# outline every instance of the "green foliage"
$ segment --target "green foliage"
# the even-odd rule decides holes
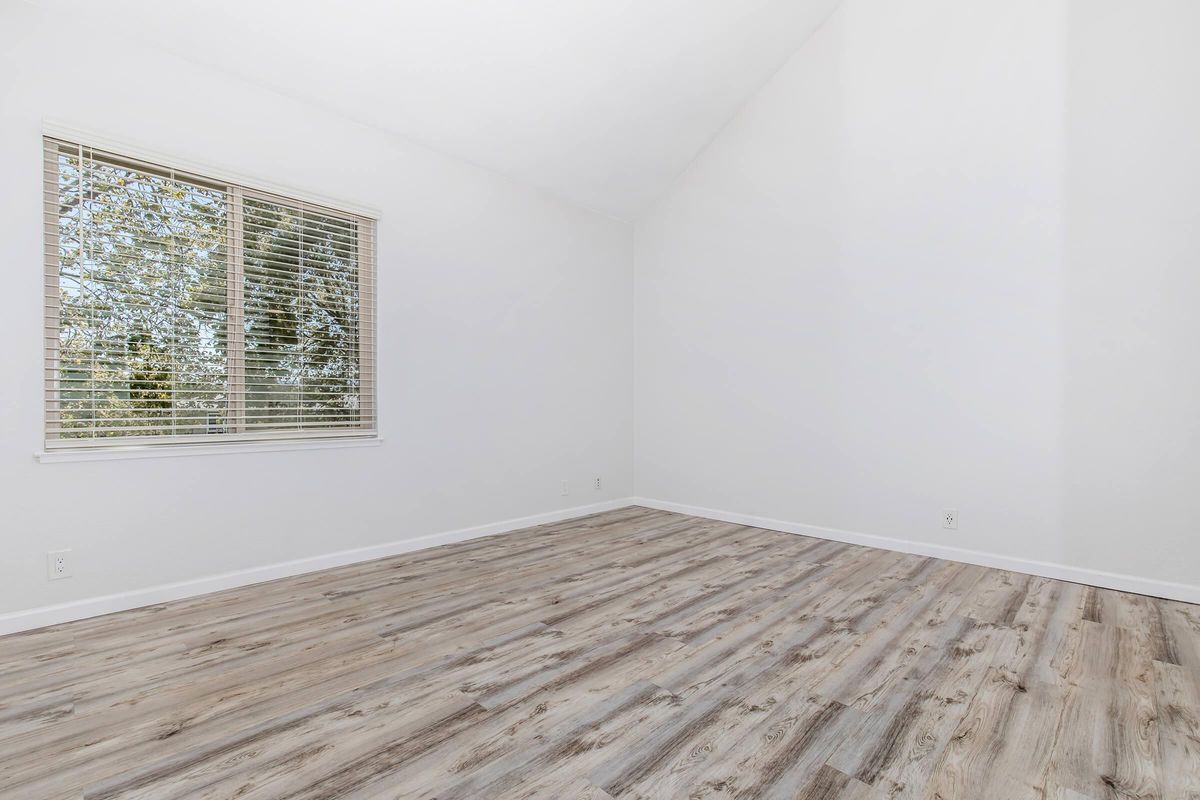
[[[357,228],[352,221],[249,198],[243,204],[244,279],[245,419],[231,418],[228,226],[232,213],[230,195],[223,189],[184,182],[119,163],[92,159],[65,152],[58,157],[59,233],[59,424],[65,437],[213,434],[242,429],[311,427],[314,423],[353,424],[358,420],[358,347]]]
[[[245,238],[245,339],[248,421],[275,419],[291,414],[301,419],[332,424],[354,422],[357,418],[358,392],[358,343],[357,232],[353,222],[255,199],[244,202]]]

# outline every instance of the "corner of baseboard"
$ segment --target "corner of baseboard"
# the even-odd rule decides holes
[[[631,500],[634,505],[738,524],[887,550],[953,561],[1156,597],[1200,605],[1200,585],[1183,584],[1050,562],[1019,558],[990,552],[951,547],[884,536],[830,528],[643,497],[635,497]]]

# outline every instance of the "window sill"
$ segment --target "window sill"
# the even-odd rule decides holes
[[[52,450],[35,452],[34,456],[40,463],[99,461],[245,453],[258,453],[374,447],[381,445],[384,440],[380,437],[362,437],[362,438],[328,439],[301,441],[252,442],[204,445],[147,445],[88,450]]]

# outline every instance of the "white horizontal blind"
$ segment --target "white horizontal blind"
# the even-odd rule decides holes
[[[375,222],[369,218],[180,172],[56,138],[45,137],[45,415],[47,448],[115,446],[374,435],[376,429],[375,280]]]

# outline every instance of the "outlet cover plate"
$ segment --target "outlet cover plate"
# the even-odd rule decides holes
[[[72,576],[71,564],[71,549],[53,551],[47,552],[47,576],[48,580],[58,580],[68,578]]]

